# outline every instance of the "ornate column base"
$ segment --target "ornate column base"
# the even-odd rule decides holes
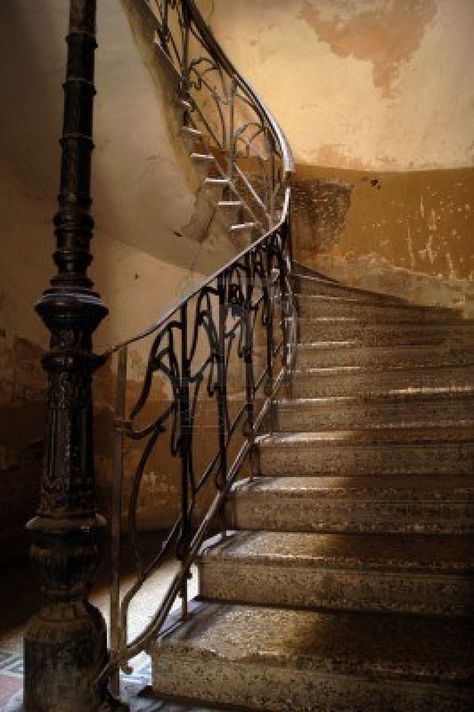
[[[100,611],[87,600],[90,583],[98,563],[100,534],[106,524],[101,517],[65,519],[61,521],[49,517],[39,516],[30,522],[29,527],[33,534],[34,542],[31,548],[32,563],[46,595],[47,602],[28,624],[24,637],[25,678],[23,703],[25,712],[95,712],[101,710],[127,710],[126,706],[113,700],[106,688],[92,685],[107,662],[107,634],[105,621]]]

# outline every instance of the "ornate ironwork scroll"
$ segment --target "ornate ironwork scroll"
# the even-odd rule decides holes
[[[200,134],[203,149],[216,157],[216,170],[227,186],[227,198],[242,205],[242,220],[254,222],[257,234],[261,234],[278,223],[282,213],[286,185],[293,166],[291,152],[283,132],[269,110],[224,54],[205,23],[192,0],[146,0],[150,11],[150,21],[156,24],[156,41],[167,64],[175,76],[182,108],[184,125]]]
[[[177,597],[181,595],[181,617],[189,616],[187,587],[192,564],[206,535],[222,526],[219,515],[231,486],[242,473],[251,474],[255,438],[270,415],[273,398],[292,364],[296,341],[296,312],[291,289],[288,219],[289,193],[287,188],[283,219],[146,332],[114,348],[120,358],[116,423],[115,500],[118,504],[114,526],[116,561],[123,536],[127,537],[132,573],[123,587],[117,575],[112,595],[112,627],[118,631],[113,641],[111,661],[102,673],[104,677],[116,674],[120,666],[127,672],[129,660],[148,647],[162,628]],[[178,563],[169,588],[146,627],[130,635],[130,616],[133,605],[160,566],[171,559]],[[147,364],[138,393],[127,390],[127,365],[131,351],[147,355]],[[153,491],[170,488],[167,462],[174,463],[172,479],[176,494],[175,519],[160,509],[158,501],[153,512]],[[147,528],[165,533],[159,546],[151,551],[142,547],[142,533]],[[150,489],[149,473],[159,480]],[[141,524],[140,515],[146,509],[148,520]]]
[[[295,358],[297,316],[291,288],[290,177],[293,167],[291,152],[281,129],[267,108],[223,53],[192,0],[136,0],[146,4],[149,22],[154,23],[157,46],[176,80],[177,101],[183,112],[183,125],[187,132],[201,142],[204,152],[214,155],[216,171],[225,186],[225,200],[241,206],[244,221],[250,220],[255,227],[255,241],[149,329],[110,351],[118,355],[115,441],[113,547],[113,583],[111,595],[111,658],[98,677],[98,682],[112,678],[114,691],[119,691],[118,670],[130,671],[130,661],[150,645],[162,628],[177,599],[181,598],[180,618],[190,616],[188,587],[192,565],[206,536],[218,530],[225,536],[224,503],[233,484],[243,473],[251,476],[257,469],[255,439],[263,426],[272,428],[272,402]],[[146,626],[138,629],[133,622],[133,611],[157,570],[170,564],[174,571],[168,588]],[[125,558],[131,568],[125,582],[120,577],[120,561]],[[146,360],[144,373],[133,373],[133,360]],[[166,492],[169,506],[162,510],[160,492]]]

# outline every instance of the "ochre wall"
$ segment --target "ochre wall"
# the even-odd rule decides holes
[[[294,184],[295,256],[303,263],[346,283],[388,293],[401,295],[417,303],[446,305],[461,308],[466,316],[474,317],[474,169],[465,168],[402,172],[372,172],[305,166],[297,166]]]
[[[239,69],[266,101],[288,135],[298,163],[351,169],[386,171],[471,166],[474,152],[473,119],[474,83],[473,43],[474,29],[474,3],[470,0],[290,0],[242,0],[230,3],[226,0],[215,0],[211,25],[222,45]]]
[[[348,283],[400,295],[421,303],[461,306],[466,316],[474,314],[474,166],[474,3],[470,0],[242,0],[237,3],[216,0],[210,22],[220,42],[272,110],[289,138],[297,164],[294,186],[296,256],[306,264]]]

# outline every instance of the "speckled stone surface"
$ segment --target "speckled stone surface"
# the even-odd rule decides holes
[[[447,308],[417,306],[409,304],[374,303],[368,300],[364,303],[352,297],[343,297],[324,295],[298,294],[297,299],[298,309],[300,316],[311,318],[311,316],[348,316],[371,321],[412,321],[418,323],[431,323],[451,321],[455,322],[461,319],[460,313]]]
[[[418,389],[421,396],[424,389],[432,390],[440,387],[446,392],[464,389],[472,393],[474,381],[474,367],[466,365],[450,366],[410,366],[406,365],[394,367],[385,365],[375,366],[341,366],[307,369],[295,371],[292,377],[292,392],[295,398],[334,396],[346,396],[369,395],[381,392],[385,394],[395,391]]]
[[[349,478],[307,477],[295,477],[255,478],[252,482],[242,481],[228,501],[226,511],[228,524],[231,529],[324,532],[450,533],[448,534],[474,532],[474,495],[472,478],[453,478],[449,483],[443,477],[440,483],[435,478],[406,476],[391,480],[375,476]]]
[[[396,305],[409,304],[406,300],[398,297],[376,293],[365,290],[347,286],[337,282],[308,275],[309,276],[296,276],[292,277],[293,288],[296,293],[331,296],[355,299],[363,303],[379,303]]]
[[[359,320],[351,317],[317,317],[309,319],[304,317],[299,320],[299,335],[302,343],[318,341],[323,338],[329,340],[354,340],[362,344],[384,345],[407,344],[437,344],[453,340],[472,343],[474,339],[474,327],[473,323],[458,324],[451,321],[432,324],[419,324],[407,322],[374,323],[370,322],[363,323]]]
[[[316,612],[220,604],[207,606],[168,640],[154,647],[154,688],[168,694],[179,689],[199,691],[203,699],[238,702],[256,709],[279,711],[300,710],[373,710],[399,710],[464,712],[472,708],[474,697],[469,687],[474,674],[473,661],[472,626],[464,620],[459,621],[420,617]],[[457,652],[454,660],[451,652],[455,646]]]
[[[208,703],[273,712],[472,712],[474,704],[474,326],[448,310],[413,307],[402,301],[342,286],[321,278],[297,278],[293,281],[301,291],[326,296],[300,296],[300,342],[296,371],[275,405],[276,432],[259,438],[254,479],[235,484],[225,509],[231,536],[205,543],[198,563],[201,610],[153,646],[153,686],[156,694],[192,696]]]
[[[473,364],[473,354],[471,348],[446,344],[434,350],[432,345],[415,344],[411,345],[381,346],[360,345],[356,342],[350,340],[334,342],[322,341],[298,345],[296,363],[297,368],[348,366],[369,366],[382,365],[386,366],[407,365],[417,366],[422,365],[440,365]]]
[[[227,540],[202,552],[199,565],[200,592],[203,597],[244,603],[382,611],[397,611],[465,616],[474,614],[474,537],[391,536],[353,535],[240,531]]]
[[[449,428],[423,432],[423,429],[402,429],[296,433],[265,436],[259,439],[260,475],[336,475],[345,476],[365,474],[395,474],[407,472],[425,474],[435,473],[450,474],[471,474],[474,470],[474,440],[471,428],[459,429]]]
[[[471,395],[464,393],[433,393],[426,395],[414,393],[403,393],[403,398],[385,393],[369,397],[351,396],[298,399],[281,399],[275,406],[275,419],[277,429],[283,432],[310,432],[316,430],[347,430],[356,426],[361,429],[442,427],[447,428],[465,426],[474,427],[474,386]]]

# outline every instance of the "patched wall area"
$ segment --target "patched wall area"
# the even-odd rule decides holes
[[[469,0],[291,0],[240,0],[236,3],[215,0],[211,25],[221,43],[238,68],[267,102],[288,136],[298,163],[363,170],[403,170],[472,166],[474,147],[472,111],[474,96],[474,64],[473,60],[474,4]]]
[[[232,3],[216,0],[210,23],[229,55],[269,105],[288,136],[298,165],[294,179],[295,256],[307,265],[350,284],[399,295],[420,303],[462,307],[466,316],[474,316],[474,42],[474,4],[469,0],[299,0],[292,2],[263,0]]]
[[[296,171],[294,192],[295,256],[304,264],[351,285],[403,296],[415,302],[425,304],[439,304],[461,308],[466,316],[474,317],[474,169],[398,172],[368,172],[304,166],[299,166]]]

